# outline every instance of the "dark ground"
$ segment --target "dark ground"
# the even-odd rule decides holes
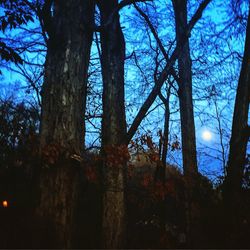
[[[238,209],[232,213],[226,209],[221,198],[220,188],[214,189],[206,178],[202,177],[196,183],[191,195],[191,205],[193,213],[191,229],[188,240],[185,229],[186,207],[184,185],[181,175],[176,172],[172,173],[167,181],[170,185],[163,201],[159,192],[161,187],[156,185],[145,185],[145,173],[138,171],[129,182],[128,197],[128,241],[128,248],[227,248],[250,248],[250,211],[249,190],[245,190],[237,202]],[[0,197],[1,201],[0,216],[0,248],[48,248],[52,233],[43,223],[34,217],[33,213],[37,198],[36,182],[21,168],[16,168],[1,170],[0,175]],[[96,183],[85,180],[83,181],[81,198],[79,202],[78,217],[76,221],[75,248],[98,248],[101,222],[101,203],[100,186]],[[9,200],[9,208],[3,208],[2,200]],[[144,171],[149,172],[145,167]]]

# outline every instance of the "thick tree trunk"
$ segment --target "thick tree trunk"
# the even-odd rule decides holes
[[[238,193],[242,186],[242,181],[244,166],[246,162],[246,150],[249,137],[248,115],[249,111],[250,93],[250,9],[249,12],[246,34],[245,49],[244,54],[237,91],[234,110],[232,129],[232,133],[230,143],[230,147],[228,164],[227,169],[227,175],[225,181],[227,191],[229,196],[232,196],[232,199],[234,199],[232,193]]]
[[[77,159],[81,155],[84,144],[84,115],[85,109],[87,76],[92,38],[92,31],[87,27],[93,22],[94,16],[94,6],[91,0],[71,0],[69,1],[60,1],[54,2],[53,16],[51,16],[50,33],[45,69],[45,77],[42,92],[42,110],[41,133],[41,140],[40,144],[42,160],[42,164],[40,180],[40,204],[37,210],[37,214],[49,222],[50,230],[52,227],[54,233],[52,247],[61,248],[68,248],[72,247],[71,239],[74,215],[74,209],[76,202],[78,190],[78,167],[79,163]]]
[[[184,174],[187,175],[194,174],[198,172],[197,166],[196,147],[195,129],[194,118],[193,106],[192,93],[192,78],[191,61],[190,54],[189,41],[187,41],[183,47],[182,53],[178,58],[179,80],[179,93],[180,111],[181,121],[182,143],[183,166]],[[186,32],[188,26],[187,23],[187,0],[172,0],[174,8],[176,32],[177,46],[179,46],[182,42],[183,37]]]
[[[103,210],[102,227],[102,246],[105,248],[120,248],[124,246],[125,240],[125,194],[124,190],[125,186],[125,173],[127,157],[126,132],[125,107],[124,104],[124,71],[125,49],[125,43],[119,20],[118,14],[116,14],[111,22],[101,33],[101,40],[102,54],[101,59],[102,65],[103,87],[103,110],[102,133],[102,150],[104,158],[103,170],[104,178]],[[118,4],[118,0],[109,0],[105,1],[100,1],[101,23],[104,25]]]

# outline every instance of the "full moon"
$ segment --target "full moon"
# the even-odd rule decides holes
[[[210,141],[212,138],[212,133],[210,131],[206,130],[204,132],[203,130],[202,136],[203,140],[208,141]]]

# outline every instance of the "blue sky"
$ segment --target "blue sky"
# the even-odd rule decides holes
[[[233,50],[242,56],[244,45],[244,34],[230,37],[210,37],[212,28],[218,31],[222,29],[227,16],[225,11],[227,2],[217,1],[210,5],[193,31],[190,39],[191,55],[193,62],[193,88],[197,146],[199,167],[201,171],[212,178],[223,172],[220,138],[218,132],[218,117],[222,123],[223,133],[222,140],[227,158],[235,94],[241,63],[237,58],[231,57],[220,64],[220,56]],[[153,85],[152,77],[154,58],[154,54],[149,47],[149,40],[144,23],[136,15],[133,7],[126,7],[121,12],[121,20],[126,42],[126,53],[128,57],[134,51],[138,57],[139,63],[144,73],[139,71],[132,59],[126,61],[126,72],[125,76],[126,86],[127,124],[131,124],[134,117]],[[171,1],[160,0],[156,4],[157,17],[154,9],[150,9],[151,19],[156,26],[163,43],[167,49],[170,42],[175,40],[173,17],[171,6]],[[17,73],[1,67],[3,74],[0,86],[0,98],[13,95],[18,101],[25,100],[34,101],[37,95],[33,92],[27,93],[27,83],[23,76]],[[140,127],[140,133],[147,133],[149,129],[156,143],[158,142],[157,133],[163,127],[163,120],[164,114],[161,102],[158,98],[151,108],[152,112],[145,118]],[[178,102],[173,92],[171,99],[171,107],[170,138],[170,142],[177,139],[181,142]],[[92,119],[91,123],[87,123],[87,144],[99,145],[97,138],[100,129],[101,119]],[[101,95],[102,88],[100,70],[90,77],[92,89],[97,95]],[[36,53],[23,53],[23,56],[28,60],[37,63],[43,63],[45,52]],[[181,166],[181,150],[169,151],[168,162]],[[208,95],[211,85],[215,85],[219,93],[216,99],[219,117],[216,116],[215,99],[205,100]],[[22,35],[22,39],[27,42],[31,37],[23,35],[24,30],[17,30],[14,32],[10,32],[6,35],[0,34],[0,36],[8,39],[14,37]],[[96,98],[89,100],[88,106],[93,110],[95,104],[95,109],[101,112],[101,100]],[[35,71],[35,67],[29,66],[24,69],[31,75],[39,74],[39,70]],[[209,141],[202,138],[203,130],[209,130],[212,136]],[[96,47],[93,43],[92,54],[92,60],[98,63]],[[197,7],[197,1],[193,1],[189,16],[193,14]],[[206,63],[202,66],[197,60],[201,54]],[[37,22],[28,25],[28,29],[36,28]],[[214,23],[211,28],[208,24],[209,20]],[[151,34],[151,41],[154,46],[155,42]],[[7,65],[16,70],[18,69],[13,65]],[[204,43],[203,50],[198,49]],[[42,37],[35,38],[42,41]],[[217,62],[216,68],[212,67]]]

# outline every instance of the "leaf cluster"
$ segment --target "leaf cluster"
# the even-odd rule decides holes
[[[26,25],[29,21],[34,22],[33,15],[32,11],[30,10],[29,6],[26,1],[18,0],[2,0],[0,4],[0,6],[3,10],[3,14],[0,18],[0,29],[3,33],[7,31],[7,29],[11,30],[19,27],[22,25]],[[5,43],[1,38],[0,41],[0,52],[1,60],[10,61],[15,63],[16,64],[20,63],[20,65],[23,61],[21,57],[19,56],[17,51],[16,51]]]
[[[5,0],[1,1],[1,7],[4,8],[4,15],[0,17],[0,28],[4,33],[7,28],[10,29],[14,29],[20,26],[21,25],[26,24],[30,21],[33,22],[34,20],[32,16],[33,15],[26,2],[27,1],[8,0]]]

